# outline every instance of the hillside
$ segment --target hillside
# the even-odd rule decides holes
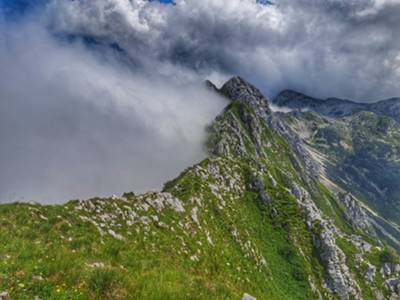
[[[309,151],[309,147],[331,156],[333,161],[339,161],[342,157],[340,153],[318,143],[325,131],[325,117],[311,114],[299,118],[295,115],[272,113],[267,100],[259,90],[239,77],[234,77],[219,90],[214,87],[213,92],[220,93],[232,101],[207,129],[209,136],[206,147],[210,157],[185,170],[175,179],[166,183],[162,192],[154,192],[138,195],[130,192],[118,197],[103,199],[77,200],[61,205],[46,206],[32,203],[0,204],[0,299],[251,299],[249,295],[261,299],[398,299],[400,295],[400,260],[398,254],[382,239],[376,224],[359,200],[372,204],[373,200],[363,198],[362,190],[347,184],[336,190],[321,174],[326,166],[314,162]],[[351,135],[346,122],[351,122],[355,133],[359,132],[358,125],[366,130],[364,118],[371,116],[362,114],[332,123],[335,128],[347,127],[342,136]],[[315,133],[305,136],[299,121],[307,118],[317,118]],[[364,138],[357,136],[351,139],[352,147],[364,152]],[[388,142],[377,132],[369,142],[379,146]],[[397,127],[389,122],[383,128],[397,137]],[[396,161],[397,153],[391,153],[390,159]],[[315,124],[301,121],[302,126]],[[373,152],[378,158],[383,152]]]
[[[362,112],[343,118],[329,118],[320,116],[314,113],[306,112],[294,112],[280,116],[285,119],[290,128],[301,135],[301,140],[310,155],[319,167],[318,177],[332,189],[337,191],[346,190],[350,191],[360,200],[384,217],[383,226],[396,238],[395,246],[399,247],[399,225],[398,173],[400,169],[398,154],[400,131],[395,121],[369,112]],[[381,223],[382,218],[377,218],[377,222]],[[373,213],[371,217],[376,217]]]

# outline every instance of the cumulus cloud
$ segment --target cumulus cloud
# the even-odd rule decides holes
[[[40,9],[33,9],[11,25],[8,20],[0,25],[0,138],[7,143],[0,149],[0,199],[24,197],[47,201],[159,187],[165,179],[173,177],[182,169],[202,158],[201,144],[204,138],[204,126],[221,110],[225,102],[201,88],[202,81],[208,77],[220,85],[232,75],[240,75],[255,84],[271,97],[284,88],[298,90],[321,98],[335,96],[366,102],[400,95],[400,18],[400,2],[393,0],[282,0],[270,1],[240,0],[176,0],[174,5],[165,5],[156,1],[134,0],[42,0]]]
[[[398,82],[400,75],[400,41],[399,25],[400,2],[392,0],[329,0],[325,1],[305,0],[296,1],[284,0],[273,1],[275,5],[264,5],[251,0],[233,0],[229,1],[215,0],[177,0],[175,5],[164,5],[141,0],[87,0],[71,1],[53,0],[47,8],[47,20],[52,28],[58,32],[95,36],[100,40],[118,43],[133,60],[145,52],[147,58],[163,60],[195,70],[200,73],[219,72],[226,75],[240,74],[257,84],[271,96],[284,88],[298,89],[322,97],[334,96],[350,98],[366,102],[400,94]]]

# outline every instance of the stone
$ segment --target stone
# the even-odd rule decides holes
[[[266,205],[268,205],[272,203],[272,201],[270,197],[269,197],[265,191],[261,191],[259,194],[258,198],[261,204]]]
[[[252,192],[258,193],[258,199],[262,205],[268,205],[272,203],[272,202],[271,198],[267,195],[264,184],[261,178],[260,177],[253,174],[250,179],[250,188]]]
[[[111,236],[118,240],[125,240],[125,238],[121,235],[117,233],[111,229],[109,229],[108,232]]]
[[[256,298],[246,293],[243,295],[243,296],[242,300],[256,300]]]
[[[388,263],[384,263],[382,266],[381,270],[380,271],[383,277],[387,277],[391,276],[392,272],[392,264]]]
[[[400,296],[400,279],[398,278],[390,278],[385,281],[385,286],[387,289],[388,290],[394,294]]]
[[[369,263],[367,263],[366,269],[364,275],[367,281],[372,282],[374,281],[376,273],[376,267],[373,265]]]
[[[339,200],[343,203],[346,208],[345,214],[347,219],[356,226],[365,232],[373,236],[377,236],[375,230],[371,222],[369,217],[364,209],[358,204],[357,200],[353,198],[352,194],[346,194],[344,195],[338,195]]]
[[[353,245],[358,249],[361,250],[361,253],[370,252],[372,248],[372,245],[362,239],[360,236],[354,234],[350,236],[350,240]]]
[[[146,197],[146,199],[145,199],[150,206],[154,208],[157,212],[159,212],[165,208],[167,204],[171,208],[177,212],[181,213],[185,211],[183,204],[180,200],[175,198],[169,193],[163,192],[165,193],[159,193],[151,195],[154,197]]]
[[[191,216],[192,222],[193,220],[196,224],[200,225],[198,218],[197,211],[198,213],[198,209],[197,207],[193,207],[193,209],[191,211]]]
[[[277,210],[274,208],[273,207],[270,211],[270,218],[273,219],[278,215],[278,214]]]
[[[376,290],[374,293],[375,297],[376,300],[385,300],[385,296],[383,294],[380,290]]]

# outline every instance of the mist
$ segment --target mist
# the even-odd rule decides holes
[[[161,188],[164,182],[177,176],[182,170],[204,158],[203,145],[205,134],[204,128],[224,107],[225,101],[206,89],[201,78],[189,72],[184,75],[182,69],[179,77],[187,79],[165,77],[155,72],[151,74],[135,72],[121,65],[119,61],[98,56],[81,43],[69,43],[55,39],[41,27],[30,23],[16,26],[8,26],[3,35],[5,42],[0,45],[0,137],[2,144],[0,151],[0,201],[38,201],[44,203],[58,203],[69,199],[118,194],[128,191],[140,192]]]

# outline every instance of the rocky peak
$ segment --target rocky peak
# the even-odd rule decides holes
[[[214,92],[218,92],[218,89],[210,80],[206,80],[204,83],[207,89],[208,89]]]
[[[265,119],[271,112],[268,103],[268,99],[261,93],[259,89],[247,82],[240,77],[236,76],[227,81],[219,91],[223,95],[227,97],[233,101],[239,101],[249,106],[260,116]]]

